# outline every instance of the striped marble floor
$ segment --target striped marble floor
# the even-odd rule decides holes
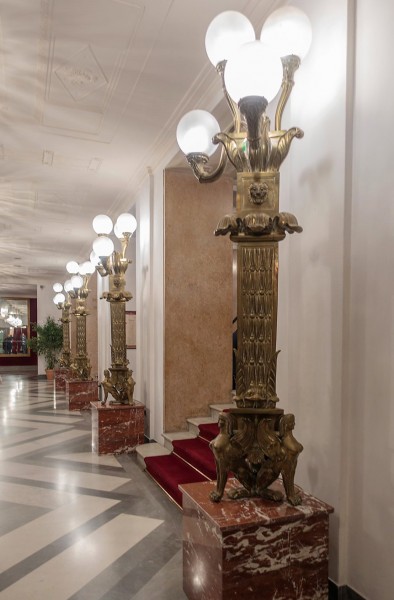
[[[2,374],[0,385],[0,600],[185,600],[182,588],[181,512],[139,468],[134,455],[100,456],[91,453],[91,430],[90,413],[69,413],[63,394],[54,394],[53,385],[28,375]]]

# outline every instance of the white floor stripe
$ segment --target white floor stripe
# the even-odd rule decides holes
[[[68,503],[75,497],[75,493],[66,492],[64,491],[60,492],[55,490],[47,489],[28,485],[5,482],[0,482],[0,497],[2,501],[11,502],[22,505],[39,507],[53,509]]]
[[[3,423],[8,427],[19,427],[28,428],[31,430],[21,433],[11,433],[0,438],[0,446],[25,442],[44,435],[49,434],[51,435],[61,431],[65,431],[68,426],[62,425],[55,425],[51,423],[49,424],[24,421],[19,421],[12,419],[7,419],[7,421]],[[0,426],[0,432],[1,430],[1,424]]]
[[[70,532],[116,504],[118,501],[88,496],[78,496],[72,502],[48,513],[5,535],[0,538],[0,555],[2,556],[0,568],[2,572],[28,557],[64,535]]]
[[[75,425],[78,421],[83,419],[78,415],[80,419],[76,419],[75,416],[66,417],[62,417],[52,416],[46,414],[40,415],[33,415],[26,413],[18,413],[20,412],[10,414],[9,417],[16,421],[20,419],[32,422],[38,421],[44,423],[48,423],[68,425]]]
[[[41,439],[20,444],[6,448],[0,448],[0,456],[1,460],[7,460],[21,455],[39,450],[73,440],[92,435],[88,432],[75,430],[73,429]]]
[[[10,462],[0,464],[0,475],[45,482],[50,483],[55,485],[58,491],[62,491],[66,489],[68,492],[80,487],[102,491],[112,491],[131,480],[129,478],[72,471],[60,467],[54,468]]]
[[[127,551],[160,525],[163,521],[155,519],[126,515],[120,515],[40,567],[5,590],[0,596],[8,600],[40,600],[47,599],[66,600],[74,594]]]
[[[84,463],[89,464],[114,467],[118,468],[123,469],[114,455],[97,455],[96,453],[88,452],[83,453],[61,454],[52,454],[45,456],[48,458],[76,462],[80,462]]]

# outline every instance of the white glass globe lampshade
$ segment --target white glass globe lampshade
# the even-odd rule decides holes
[[[236,11],[226,11],[216,16],[209,25],[206,33],[205,42],[206,51],[209,59],[215,67],[223,60],[227,60],[232,53],[239,47],[244,44],[255,40],[255,32],[253,27],[249,20],[243,14]]]
[[[92,251],[90,254],[90,261],[94,266],[95,267],[99,265],[100,263],[100,259],[93,250]]]
[[[65,295],[62,293],[57,293],[52,301],[56,304],[62,303],[65,302]]]
[[[261,41],[272,47],[279,57],[291,55],[295,55],[302,59],[305,57],[309,50],[312,40],[312,29],[310,21],[308,17],[301,9],[291,6],[285,6],[276,10],[268,17],[263,26],[261,33]]]
[[[79,271],[79,266],[77,262],[75,261],[69,261],[66,265],[66,269],[68,273],[73,274],[77,274]]]
[[[73,286],[71,280],[71,278],[64,283],[64,290],[68,293],[72,291],[73,290]]]
[[[123,213],[117,218],[116,225],[117,231],[123,233],[133,234],[137,227],[137,220],[132,214],[128,213]],[[115,234],[116,236],[116,231]]]
[[[112,221],[110,217],[106,215],[100,214],[94,218],[92,223],[94,231],[98,234],[102,234],[107,235],[111,233],[113,225]]]
[[[185,114],[178,123],[176,135],[179,146],[186,156],[191,153],[204,154],[210,157],[218,147],[211,142],[214,135],[220,132],[220,127],[215,117],[205,110],[196,109]]]
[[[92,274],[95,270],[95,268],[93,264],[89,261],[85,261],[79,265],[79,273],[82,275]]]
[[[283,72],[281,61],[277,54],[270,49],[267,45],[259,41],[255,41],[244,45],[235,54],[231,56],[226,65],[224,76],[226,88],[229,94],[235,102],[239,102],[240,99],[249,96],[262,96],[269,102],[275,97],[279,90],[281,85]]]
[[[100,257],[106,257],[111,255],[114,250],[114,245],[111,239],[105,236],[101,236],[93,242],[93,249],[96,255]]]
[[[73,289],[78,289],[82,287],[83,285],[83,278],[79,275],[75,275],[71,278],[71,282]]]
[[[63,285],[60,283],[55,283],[53,286],[53,291],[55,291],[57,293],[62,292],[63,289]]]

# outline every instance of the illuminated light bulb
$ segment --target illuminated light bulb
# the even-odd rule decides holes
[[[79,266],[77,262],[75,261],[69,261],[66,266],[66,269],[68,273],[73,274],[77,274],[79,271]]]
[[[100,257],[106,257],[111,255],[114,250],[114,245],[111,239],[105,236],[101,236],[93,242],[93,249],[96,255]]]
[[[211,156],[218,147],[211,142],[214,135],[220,132],[220,127],[215,117],[207,111],[196,109],[185,114],[178,123],[176,135],[179,146],[186,156],[191,153],[196,153]]]
[[[65,301],[65,295],[62,293],[57,293],[53,299],[53,302],[56,304],[64,303]]]
[[[60,283],[55,283],[53,286],[53,291],[58,292],[56,293],[62,292],[63,288],[62,284]]]
[[[263,97],[269,102],[275,97],[281,86],[283,71],[281,62],[277,54],[265,44],[259,41],[255,41],[244,45],[239,49],[237,53],[231,56],[226,65],[224,76],[226,88],[229,94],[236,103],[241,99],[250,96],[258,96]]]
[[[225,11],[214,18],[208,27],[205,39],[205,46],[208,57],[212,64],[216,67],[218,63],[229,58],[231,54],[244,44],[255,40],[255,32],[253,27],[249,20],[243,14],[236,11]]]
[[[114,230],[117,237],[120,237],[116,234],[116,230],[117,231],[123,233],[129,234],[133,234],[137,227],[137,221],[135,217],[129,213],[122,213],[117,219]]]
[[[101,214],[96,216],[93,220],[92,225],[95,232],[100,235],[102,234],[107,235],[111,233],[113,225],[112,221],[110,217],[106,215]]]
[[[71,282],[73,289],[78,289],[82,287],[83,285],[83,278],[79,275],[73,275],[75,276],[71,277]]]
[[[64,283],[64,289],[66,292],[70,292],[73,291],[73,286],[71,282],[71,278]]]
[[[301,9],[291,6],[285,6],[276,10],[268,17],[263,26],[260,39],[271,47],[279,57],[284,57],[290,55],[295,55],[302,59],[305,57],[309,50],[312,40],[312,29],[310,21],[308,17]]]
[[[90,254],[90,261],[95,267],[99,265],[100,263],[100,259],[93,250],[92,251]]]

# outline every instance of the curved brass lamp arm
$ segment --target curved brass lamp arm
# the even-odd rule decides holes
[[[233,117],[234,129],[235,132],[238,133],[240,132],[241,124],[241,114],[237,104],[232,100],[227,91],[224,80],[224,73],[227,60],[222,60],[224,61],[219,62],[216,68],[217,71],[221,77],[222,87],[223,93],[225,97]]]
[[[220,158],[217,167],[211,172],[205,171],[204,167],[208,162],[209,158],[207,155],[198,153],[191,153],[186,156],[188,162],[192,169],[194,174],[200,183],[210,183],[216,181],[222,174],[226,165],[227,161],[227,155],[225,149],[222,147]]]
[[[275,117],[275,130],[281,130],[281,121],[284,110],[294,85],[294,73],[299,68],[301,61],[299,57],[294,55],[289,55],[281,58],[283,69],[283,77],[281,89],[281,93],[276,110]]]

